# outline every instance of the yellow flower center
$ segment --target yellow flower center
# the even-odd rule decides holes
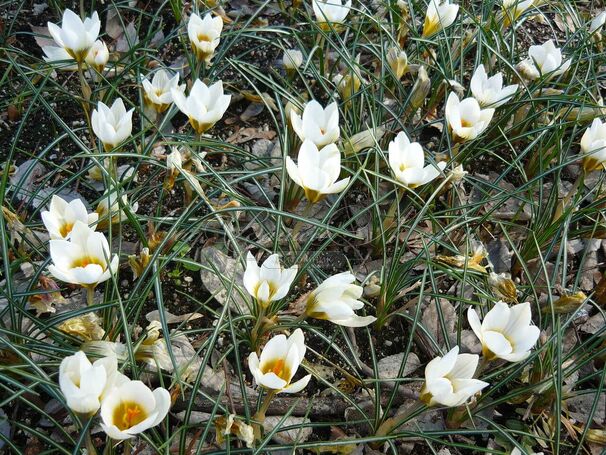
[[[213,40],[210,37],[203,33],[199,33],[197,36],[198,41],[201,42],[209,42]]]
[[[291,376],[290,374],[290,370],[285,363],[285,359],[279,358],[281,359],[276,359],[269,362],[265,365],[262,371],[264,374],[272,372],[285,381],[289,381]]]
[[[470,122],[465,119],[461,119],[461,126],[467,128],[472,126],[471,122]]]
[[[83,268],[91,264],[96,264],[102,267],[102,269],[105,269],[105,262],[100,259],[95,257],[89,256],[83,256],[85,257],[76,258],[78,259],[74,260],[71,266],[73,268],[79,267],[83,267]]]
[[[128,429],[144,421],[148,416],[144,409],[136,402],[122,402],[114,409],[113,416],[113,424],[121,431]]]
[[[74,225],[74,223],[64,222],[61,226],[59,230],[61,236],[65,238],[71,231]]]

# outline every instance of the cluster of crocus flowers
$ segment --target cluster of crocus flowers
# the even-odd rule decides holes
[[[388,146],[388,157],[390,166],[394,175],[399,182],[406,187],[412,189],[430,182],[435,179],[446,166],[446,162],[441,161],[437,163],[437,167],[431,164],[425,166],[425,158],[422,146],[416,142],[411,142],[405,132],[401,131],[396,137]]]
[[[487,313],[481,322],[476,311],[472,307],[468,311],[468,320],[472,329],[482,344],[483,354],[487,360],[498,358],[511,362],[518,362],[527,358],[530,354],[530,350],[536,343],[540,334],[540,328],[531,324],[531,310],[528,302],[509,307],[506,303],[500,301]]]
[[[143,90],[143,95],[145,104],[151,107],[158,113],[164,112],[173,102],[172,90],[178,90],[183,91],[185,86],[179,86],[179,74],[175,73],[172,77],[166,69],[159,69],[154,75],[150,82],[149,78],[143,78],[141,83]]]
[[[261,307],[267,307],[271,302],[279,300],[286,296],[296,276],[299,267],[295,265],[287,269],[282,268],[277,254],[270,255],[263,263],[260,267],[252,254],[248,251],[247,260],[247,266],[243,278],[243,282],[246,289]]]
[[[424,22],[422,35],[425,37],[429,37],[448,27],[453,24],[457,16],[459,8],[459,5],[452,3],[448,0],[430,0],[427,10]]]
[[[94,12],[92,16],[83,21],[79,16],[69,9],[66,9],[63,14],[61,27],[51,22],[48,22],[48,29],[59,49],[61,49],[66,53],[62,55],[68,56],[80,63],[84,62],[89,52],[93,46],[99,34],[101,24],[97,12]],[[48,57],[57,57],[62,53],[55,48],[51,49],[43,49]]]
[[[583,167],[586,172],[590,172],[602,168],[606,168],[606,123],[604,123],[599,119],[595,118],[591,125],[584,133],[580,142],[583,163]]]
[[[132,117],[134,108],[127,111],[124,103],[121,98],[117,98],[110,107],[100,101],[98,104],[97,109],[93,110],[91,117],[91,124],[93,131],[102,143],[104,147],[105,151],[111,151],[127,139],[132,134]]]
[[[331,25],[334,28],[338,28],[339,24],[342,24],[349,13],[352,5],[352,0],[312,0],[312,6],[316,20],[320,27],[324,30],[329,30]]]
[[[173,101],[183,114],[187,116],[191,125],[196,133],[200,135],[204,133],[215,125],[223,116],[229,106],[231,100],[231,96],[224,93],[222,81],[218,81],[209,87],[199,79],[194,82],[192,89],[187,97],[181,89],[175,88],[171,90]]]
[[[223,26],[223,21],[221,17],[217,16],[213,17],[209,12],[202,18],[193,12],[189,19],[187,27],[188,36],[190,40],[191,46],[198,60],[203,61],[209,65],[216,49],[220,42],[220,37]]]
[[[364,308],[364,303],[359,300],[362,296],[364,290],[361,286],[354,284],[355,280],[354,275],[349,272],[344,272],[331,276],[324,281],[306,298],[306,305],[305,314],[309,317],[322,320],[327,320],[335,324],[350,327],[361,327],[366,326],[377,320],[372,316],[358,316],[355,311]]]
[[[257,384],[275,393],[298,393],[306,387],[312,377],[310,373],[297,381],[291,382],[304,358],[306,350],[304,335],[301,329],[296,329],[288,338],[282,334],[276,335],[267,342],[262,351],[260,357],[254,352],[250,353],[248,360],[249,368]]]
[[[545,76],[552,78],[566,72],[571,64],[571,59],[563,61],[561,49],[557,48],[551,39],[542,44],[530,46],[528,53],[528,58],[519,63],[517,66],[518,71],[526,78],[530,80],[535,80]]]
[[[105,357],[91,363],[83,352],[79,351],[74,355],[64,358],[59,367],[59,383],[67,405],[74,412],[91,418],[100,410],[101,426],[110,438],[117,440],[129,439],[158,424],[167,416],[171,403],[170,394],[165,388],[158,388],[153,391],[142,382],[130,379],[118,371],[117,357]]]

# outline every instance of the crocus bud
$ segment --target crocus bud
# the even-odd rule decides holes
[[[311,373],[296,382],[291,382],[305,356],[306,348],[302,329],[296,329],[290,337],[280,334],[270,339],[262,350],[260,358],[255,352],[250,353],[248,360],[250,370],[257,384],[276,393],[298,393],[306,387],[311,378]]]
[[[102,72],[109,59],[109,51],[106,44],[101,40],[97,40],[90,49],[87,54],[85,60],[86,64],[100,73]]]
[[[301,51],[294,49],[289,49],[284,52],[282,59],[283,66],[290,78],[292,77],[298,68],[302,65],[303,61],[303,55]]]
[[[54,23],[48,22],[48,28],[49,32],[59,47],[64,49],[70,57],[80,63],[84,61],[88,53],[98,36],[100,29],[100,21],[97,12],[94,12],[91,18],[86,18],[83,22],[79,16],[69,9],[65,9],[63,15],[61,28]]]
[[[413,111],[415,111],[422,106],[431,88],[431,81],[424,66],[419,67],[416,80],[411,91],[410,101],[410,105]]]
[[[425,382],[420,393],[420,400],[429,406],[439,405],[453,407],[462,405],[474,395],[490,384],[477,379],[473,379],[478,364],[479,356],[472,354],[458,354],[460,347],[456,346],[442,357],[436,357],[428,363],[425,369]]]
[[[389,49],[386,56],[388,64],[389,64],[391,69],[395,74],[397,79],[400,79],[406,72],[408,68],[408,59],[406,53],[400,47],[394,46]]]
[[[509,307],[505,302],[497,302],[493,308],[489,311],[481,323],[477,312],[471,307],[468,311],[468,320],[472,329],[482,344],[483,354],[488,360],[499,358],[511,362],[518,362],[524,360],[530,355],[530,351],[537,341],[540,334],[540,329],[531,324],[531,310],[528,302]]]
[[[196,13],[192,13],[188,23],[187,29],[192,48],[198,60],[202,60],[209,64],[220,41],[220,37],[223,26],[223,21],[221,17],[217,16],[213,18],[208,12],[202,20]]]

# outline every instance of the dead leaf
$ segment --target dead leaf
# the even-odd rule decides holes
[[[203,315],[199,313],[189,313],[181,315],[175,315],[165,310],[164,309],[164,314],[167,324],[172,324],[179,323],[187,321],[192,321],[203,317]],[[160,322],[160,315],[159,310],[154,310],[146,314],[147,321],[151,322],[155,321]]]
[[[276,132],[272,130],[260,130],[256,128],[251,127],[247,128],[240,129],[227,138],[226,142],[234,144],[240,144],[255,139],[265,139],[272,140],[276,136]]]
[[[34,38],[37,45],[41,47],[50,46],[58,46],[54,40],[48,31],[48,27],[44,26],[36,26],[29,24],[31,29],[34,34]]]

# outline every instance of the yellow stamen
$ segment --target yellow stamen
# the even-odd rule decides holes
[[[138,424],[147,418],[147,414],[143,408],[136,402],[122,402],[114,409],[113,416],[113,423],[121,432]]]

